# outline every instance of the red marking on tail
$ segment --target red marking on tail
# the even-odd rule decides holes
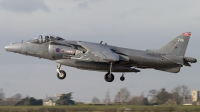
[[[191,36],[191,33],[189,32],[185,32],[181,34],[184,36]]]

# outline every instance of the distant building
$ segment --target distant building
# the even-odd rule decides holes
[[[182,101],[182,105],[188,105],[186,106],[193,105],[193,101],[191,99],[187,99],[184,97]]]
[[[56,105],[56,101],[59,100],[60,96],[62,96],[62,94],[56,94],[55,97],[48,97],[46,94],[45,97],[43,100],[43,106],[55,106]]]
[[[197,90],[192,90],[191,96],[192,98],[192,102],[197,102],[199,98],[199,91]]]

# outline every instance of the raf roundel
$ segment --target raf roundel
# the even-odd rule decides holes
[[[60,49],[58,48],[56,48],[56,52],[60,52]]]

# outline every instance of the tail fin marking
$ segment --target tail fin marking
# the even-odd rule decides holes
[[[181,33],[183,34],[175,38],[164,46],[159,49],[155,50],[151,50],[151,51],[158,52],[164,54],[168,54],[180,56],[184,56],[186,51],[187,47],[191,34],[191,32],[183,32],[185,33]]]

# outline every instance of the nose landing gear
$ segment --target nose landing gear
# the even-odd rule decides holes
[[[111,61],[110,66],[110,71],[109,72],[105,74],[104,78],[107,82],[111,82],[114,81],[114,75],[112,73],[112,65],[113,63]],[[122,73],[122,76],[120,78],[121,81],[124,81],[125,80],[124,73]]]
[[[61,80],[63,80],[66,76],[66,75],[65,71],[61,70],[60,71],[61,64],[58,64],[57,67],[57,77]]]

